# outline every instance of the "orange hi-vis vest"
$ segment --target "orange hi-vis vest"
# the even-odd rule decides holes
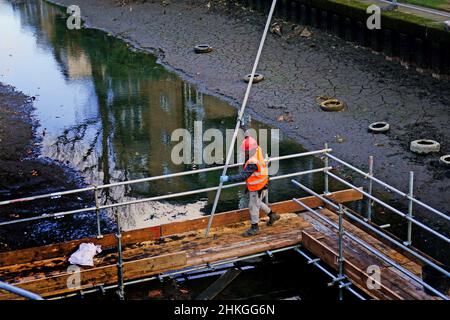
[[[248,164],[256,164],[258,169],[246,180],[247,187],[249,191],[257,191],[262,189],[268,182],[268,169],[263,156],[262,151],[260,147],[258,147],[254,155],[248,159],[244,166],[244,170]]]

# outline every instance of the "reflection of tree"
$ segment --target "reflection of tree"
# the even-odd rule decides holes
[[[194,86],[185,83],[156,63],[155,57],[140,52],[131,52],[125,43],[96,30],[67,30],[64,20],[58,17],[60,10],[55,7],[39,1],[24,1],[27,10],[20,10],[23,23],[34,30],[40,44],[47,50],[51,50],[66,81],[81,81],[87,84],[83,89],[96,98],[87,107],[89,116],[80,115],[76,122],[59,133],[49,133],[45,140],[45,154],[64,163],[68,162],[84,174],[88,183],[99,184],[171,173],[198,168],[193,162],[184,166],[177,166],[171,160],[171,144],[170,137],[173,130],[183,127],[193,133],[195,120],[203,121],[203,130],[213,127],[225,129],[234,127],[236,112],[225,103],[201,94]],[[217,181],[217,172],[138,185],[113,188],[103,195],[103,203],[170,193],[215,185]],[[169,212],[167,208],[163,209],[156,203],[126,208],[130,223],[142,220],[130,216],[147,214],[154,211]],[[235,200],[236,192],[224,192],[224,197]],[[172,212],[185,212],[174,207]],[[80,113],[84,112],[80,105]]]
[[[71,145],[73,151],[75,147],[75,144],[81,141],[85,141],[85,136],[89,126],[97,123],[97,119],[90,119],[83,123],[72,126],[68,128],[64,129],[62,134],[56,138],[56,147],[58,148],[58,152],[61,145],[68,146],[66,145]],[[101,131],[101,127],[97,132],[97,135],[87,153],[83,158],[87,158],[87,156],[92,150],[99,135]]]
[[[90,184],[103,184],[162,173],[162,162],[171,172],[184,169],[173,166],[170,160],[170,132],[182,125],[184,117],[181,89],[183,82],[157,65],[154,57],[140,53],[132,53],[124,43],[109,37],[99,31],[85,30],[78,32],[68,31],[65,27],[64,21],[58,18],[58,10],[54,7],[40,2],[25,1],[26,10],[20,10],[23,25],[34,29],[38,41],[43,48],[50,49],[62,72],[68,82],[75,80],[89,81],[93,84],[96,100],[89,108],[96,108],[97,114],[86,119],[81,117],[72,125],[63,129],[60,133],[49,132],[44,141],[44,154],[65,163],[70,163],[83,173]],[[137,197],[165,193],[174,188],[164,183],[156,185],[124,186],[105,190],[101,203],[112,203],[133,199]],[[129,218],[126,222],[130,228],[139,223],[152,223],[140,217],[152,212],[155,219],[163,218],[160,214],[186,214],[186,208],[179,211],[176,207],[155,203],[146,203],[123,209]],[[201,211],[196,209],[197,215]]]

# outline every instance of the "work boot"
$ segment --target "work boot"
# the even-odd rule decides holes
[[[267,226],[273,226],[274,222],[280,219],[280,215],[277,214],[271,211],[268,215],[269,217],[269,219],[267,223]]]
[[[259,228],[258,224],[252,224],[251,227],[242,234],[244,237],[248,237],[253,236],[259,233]]]

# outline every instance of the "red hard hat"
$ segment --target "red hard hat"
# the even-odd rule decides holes
[[[246,151],[250,151],[254,150],[258,147],[258,143],[257,142],[254,138],[250,136],[246,136],[243,141],[241,145],[241,150]]]

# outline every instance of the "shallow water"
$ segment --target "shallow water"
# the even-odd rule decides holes
[[[34,114],[39,123],[36,133],[42,138],[41,149],[42,156],[58,161],[80,172],[87,184],[101,184],[203,168],[207,165],[175,165],[170,157],[173,144],[170,140],[171,133],[177,128],[185,128],[194,133],[194,121],[202,121],[203,129],[216,128],[222,131],[235,127],[236,109],[225,102],[203,93],[193,85],[184,81],[160,65],[155,56],[138,52],[104,32],[84,29],[72,32],[66,28],[64,10],[41,1],[25,1],[15,4],[0,0],[0,81],[15,86],[26,94],[36,97]],[[215,193],[211,192],[165,202],[150,202],[123,208],[125,229],[132,229],[165,222],[169,220],[202,215],[210,210]],[[217,185],[219,171],[195,176],[115,188],[103,195],[103,200],[109,203],[202,188]],[[86,215],[78,215],[77,219],[65,220],[72,226],[59,232],[61,224],[53,221],[39,223],[33,230],[33,238],[39,241],[45,238],[44,243],[66,240],[95,234],[95,219],[88,219]],[[223,191],[218,211],[246,206],[246,197],[242,188]],[[272,183],[270,198],[272,202],[303,194],[291,187],[288,181]],[[281,162],[280,174],[318,167],[320,161],[309,159]],[[281,136],[280,152],[284,154],[303,151],[301,146]],[[303,182],[317,190],[323,190],[321,174],[302,178]],[[250,121],[251,126],[256,129],[269,127],[255,121]],[[103,232],[112,231],[113,223],[103,225]],[[106,212],[103,219],[110,219],[111,212]],[[446,254],[444,246],[442,255]]]
[[[201,121],[203,129],[216,128],[223,132],[234,127],[237,114],[236,109],[225,102],[201,92],[193,85],[184,81],[160,65],[155,57],[131,48],[125,43],[101,31],[85,29],[69,31],[66,26],[66,14],[62,8],[40,1],[23,1],[15,3],[0,0],[0,27],[2,38],[0,45],[0,81],[14,86],[28,95],[35,96],[35,118],[40,122],[36,132],[42,139],[40,155],[60,162],[80,172],[87,184],[103,184],[208,167],[204,164],[175,165],[171,159],[172,148],[177,142],[171,142],[171,134],[175,129],[184,128],[194,135],[195,121]],[[132,229],[190,216],[200,216],[209,211],[216,192],[209,192],[165,202],[148,202],[121,208],[124,218],[122,222],[125,229]],[[112,188],[103,194],[103,204],[214,186],[218,184],[219,171],[209,173]],[[218,211],[246,206],[246,197],[242,188],[223,190]],[[270,201],[278,201],[302,194],[285,181],[271,183]],[[312,158],[281,162],[278,175],[312,168],[321,164]],[[280,136],[280,155],[303,151],[301,146]],[[322,188],[322,177],[316,175],[301,179],[315,188]],[[270,128],[248,118],[248,125],[257,130]],[[49,231],[48,226],[41,230]]]

